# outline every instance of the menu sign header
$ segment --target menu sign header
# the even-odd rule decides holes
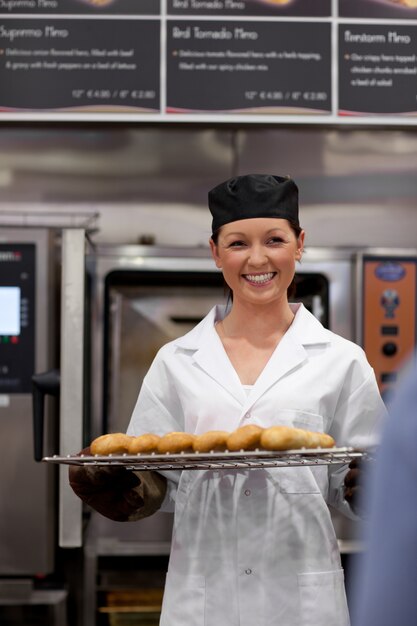
[[[115,0],[0,0],[0,119],[176,121],[322,123],[356,123],[417,124],[417,7],[414,0],[274,0]]]

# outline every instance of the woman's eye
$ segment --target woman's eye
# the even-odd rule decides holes
[[[240,247],[245,246],[245,242],[241,240],[237,240],[232,242],[229,244],[229,247]]]
[[[280,237],[272,237],[269,241],[268,239],[268,243],[273,244],[279,244],[284,243],[284,240]]]

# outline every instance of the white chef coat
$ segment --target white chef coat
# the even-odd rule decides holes
[[[240,470],[195,470],[166,474],[169,479],[165,510],[175,507],[174,528],[160,626],[348,626],[349,620],[339,551],[327,503],[351,513],[343,497],[343,479],[347,466],[328,466]],[[188,334],[167,344],[160,350],[144,380],[127,433],[136,436],[146,432],[161,434],[171,431],[183,431],[200,434],[210,430],[233,430],[250,422],[265,427],[283,424],[331,434],[339,446],[367,447],[375,443],[378,421],[385,411],[372,370],[361,348],[325,329],[303,305],[291,305],[296,316],[248,395],[244,389],[215,329],[215,323],[225,315],[224,307],[216,307]]]

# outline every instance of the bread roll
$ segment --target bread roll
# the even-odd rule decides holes
[[[160,440],[160,436],[151,433],[147,433],[136,437],[133,437],[129,443],[129,450],[128,450],[130,454],[147,453],[151,453],[157,451],[157,447]]]
[[[162,454],[168,453],[175,454],[183,452],[189,452],[193,450],[194,435],[188,433],[182,432],[172,432],[168,433],[161,437],[157,445],[157,451]]]
[[[226,431],[208,431],[205,433],[194,437],[193,446],[194,451],[199,452],[222,451],[227,450],[227,440],[230,433]]]
[[[259,448],[261,435],[264,429],[262,427],[252,424],[248,424],[237,429],[231,433],[229,435],[227,439],[227,449],[231,451],[248,450],[254,450]]]
[[[319,448],[330,448],[335,446],[335,441],[331,436],[325,433],[314,432],[292,427],[276,425],[265,430],[261,437],[261,447],[267,450],[296,450],[304,448],[310,449]]]
[[[322,433],[311,431],[306,431],[306,443],[305,447],[311,449],[323,447],[321,446],[322,438]]]
[[[112,454],[121,454],[129,452],[129,445],[132,438],[124,433],[112,433],[110,434],[104,434],[93,440],[90,446],[91,453],[94,455],[102,455],[106,456]]]
[[[320,447],[323,448],[328,448],[335,447],[336,443],[334,439],[329,435],[325,433],[320,433]]]
[[[305,430],[286,426],[278,425],[265,429],[261,437],[261,445],[263,449],[280,451],[296,449],[300,449],[307,446],[308,442],[308,438]]]

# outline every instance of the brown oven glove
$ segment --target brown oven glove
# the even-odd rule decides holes
[[[366,464],[368,463],[358,458],[351,461],[349,465],[349,469],[344,480],[344,498],[349,504],[353,512],[357,515],[363,518],[366,517],[366,509],[364,499],[364,490],[363,488],[364,476],[367,470]]]
[[[167,484],[165,477],[153,471],[133,471],[121,466],[95,466],[86,464],[82,466],[74,465],[69,466],[69,483],[74,492],[81,500],[104,516],[114,521],[135,521],[150,516],[160,508],[166,494]],[[85,448],[78,454],[91,455],[90,448]]]

